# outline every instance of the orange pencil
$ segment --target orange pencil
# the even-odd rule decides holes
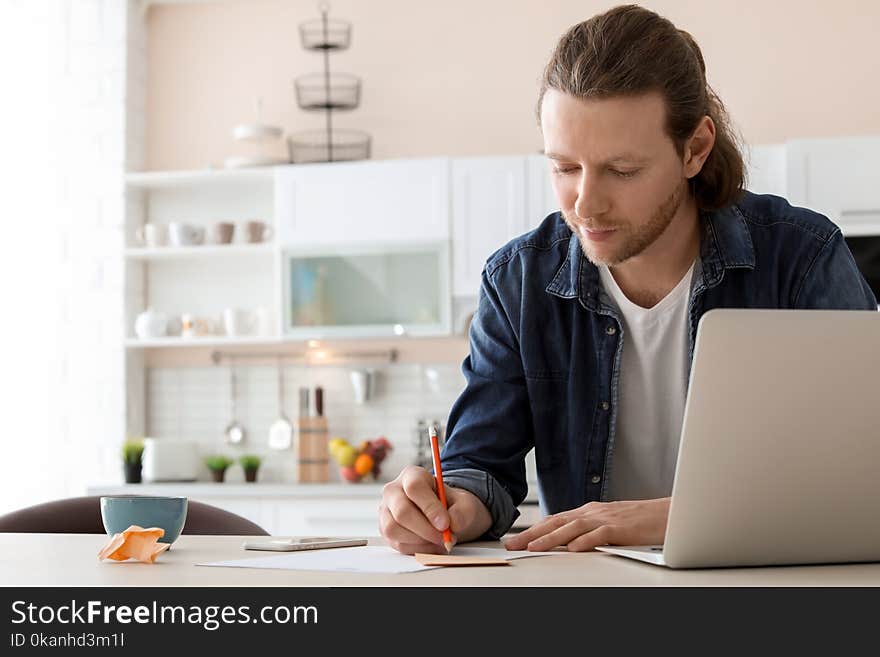
[[[443,480],[437,434],[433,425],[430,425],[429,432],[432,451],[433,463],[437,485],[438,495],[444,509],[448,509]],[[445,548],[448,554],[451,551],[453,543],[450,529],[447,527],[443,532],[443,539]]]

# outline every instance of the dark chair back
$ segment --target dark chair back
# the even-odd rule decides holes
[[[39,533],[105,533],[100,510],[100,496],[84,496],[51,501],[11,512],[0,517],[0,532]],[[189,500],[186,520],[182,533],[196,535],[235,535],[264,536],[269,535],[266,531],[246,518],[205,503]]]

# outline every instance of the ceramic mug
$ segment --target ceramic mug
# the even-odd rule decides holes
[[[249,313],[233,308],[226,308],[223,312],[223,325],[227,336],[236,336],[248,334],[253,330],[255,322],[255,316]]]
[[[245,224],[247,240],[250,243],[258,243],[270,239],[273,233],[272,228],[264,222],[255,220],[253,221],[249,221]]]
[[[143,246],[151,248],[161,246],[165,243],[164,227],[158,224],[146,223],[136,228],[135,235],[138,242]]]
[[[217,244],[228,244],[232,242],[234,233],[235,225],[229,222],[219,222],[214,225],[214,242]]]
[[[179,222],[171,222],[168,226],[170,243],[174,246],[186,246],[199,245],[204,242],[205,234],[205,227],[197,226]]]
[[[255,326],[257,335],[262,336],[269,336],[274,334],[273,315],[272,311],[266,307],[259,307],[253,312]]]

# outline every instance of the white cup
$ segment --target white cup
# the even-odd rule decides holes
[[[223,311],[223,325],[227,336],[236,336],[248,334],[252,331],[253,327],[254,321],[251,315],[243,311],[233,308],[228,308]]]
[[[253,313],[255,328],[256,326],[256,333],[260,336],[270,336],[274,334],[273,318],[271,310],[265,307],[259,307]]]
[[[202,226],[196,226],[179,222],[172,222],[168,224],[169,239],[172,246],[186,246],[199,245],[203,243],[205,238],[205,228]]]
[[[146,223],[136,228],[135,235],[138,242],[143,246],[152,248],[163,245],[165,241],[164,228],[161,224]]]

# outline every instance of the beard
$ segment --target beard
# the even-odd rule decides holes
[[[632,222],[618,220],[598,225],[590,221],[590,228],[601,230],[615,228],[617,234],[612,239],[623,240],[613,253],[599,255],[589,240],[582,235],[578,227],[584,225],[583,221],[577,218],[566,210],[562,210],[563,217],[572,232],[577,235],[583,252],[586,258],[595,265],[615,266],[640,254],[655,242],[665,231],[671,223],[681,204],[686,184],[682,183],[676,186],[671,193],[654,211],[648,221],[634,226]]]

